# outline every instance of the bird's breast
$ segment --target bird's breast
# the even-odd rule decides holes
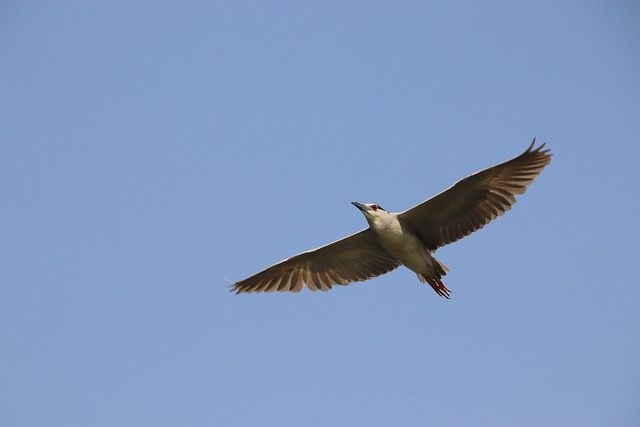
[[[409,268],[415,271],[423,269],[425,262],[423,254],[425,250],[422,242],[419,237],[403,229],[398,221],[395,221],[380,227],[373,228],[375,234],[380,245],[392,256]]]

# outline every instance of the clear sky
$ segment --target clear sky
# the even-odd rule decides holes
[[[639,160],[640,156],[640,6],[632,1],[439,2],[339,1],[308,2],[4,1],[0,11],[0,426],[582,426],[636,426],[640,424]],[[367,226],[350,201],[375,202],[394,212],[411,207],[473,172],[511,158],[526,149],[534,136],[553,150],[553,162],[509,213],[468,238],[439,250],[436,256],[451,269],[445,280],[453,299],[445,301],[404,268],[375,279],[322,293],[232,295],[228,285],[291,255],[328,243]]]

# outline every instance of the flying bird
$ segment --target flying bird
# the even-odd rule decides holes
[[[438,295],[449,299],[450,291],[441,280],[449,269],[431,255],[439,248],[467,236],[509,210],[516,201],[515,195],[523,194],[533,181],[551,161],[549,150],[543,150],[545,143],[534,149],[535,137],[530,147],[522,154],[508,161],[475,173],[461,180],[443,192],[403,212],[393,213],[387,211],[377,204],[352,202],[363,214],[368,223],[368,228],[332,243],[288,258],[250,277],[232,285],[231,291],[236,293],[273,292],[299,292],[305,285],[312,291],[327,291],[334,285],[347,285],[354,282],[362,281],[387,273],[402,265],[415,272],[421,283],[428,283]]]

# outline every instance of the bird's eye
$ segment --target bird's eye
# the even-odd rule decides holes
[[[373,204],[372,206],[371,204],[371,209],[374,211],[376,211],[380,208],[375,204]]]

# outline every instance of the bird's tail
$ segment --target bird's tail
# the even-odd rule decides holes
[[[439,295],[448,299],[450,298],[450,291],[444,284],[441,279],[449,270],[446,266],[436,259],[431,256],[431,260],[434,261],[430,272],[422,273],[416,273],[421,283],[428,283],[435,291]]]

